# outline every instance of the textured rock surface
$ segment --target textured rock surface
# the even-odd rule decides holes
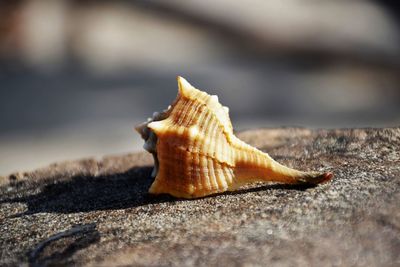
[[[0,265],[32,264],[37,266],[73,264],[95,266],[144,265],[148,266],[171,265],[214,265],[243,264],[272,266],[400,266],[400,129],[315,130],[287,128],[262,130],[244,132],[239,135],[242,139],[270,153],[277,161],[301,169],[321,169],[334,171],[335,177],[332,182],[313,188],[267,184],[252,185],[240,191],[194,200],[179,200],[166,196],[153,196],[146,194],[151,182],[150,174],[152,161],[150,155],[144,153],[60,163],[29,173],[18,173],[0,179]]]

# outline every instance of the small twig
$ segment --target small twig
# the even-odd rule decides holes
[[[33,266],[39,266],[36,264],[36,260],[38,256],[44,249],[47,246],[52,242],[63,238],[68,237],[75,235],[79,233],[88,232],[94,231],[96,227],[96,223],[90,223],[92,224],[80,225],[75,226],[68,230],[58,233],[39,243],[34,250],[30,253],[29,257],[29,261],[32,267]]]

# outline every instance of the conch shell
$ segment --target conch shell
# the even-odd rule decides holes
[[[333,177],[333,173],[303,172],[286,167],[276,162],[267,154],[243,142],[234,135],[228,108],[221,105],[215,95],[211,96],[193,87],[183,77],[177,77],[179,92],[175,102],[161,113],[154,113],[153,118],[149,118],[147,122],[138,125],[136,129],[145,141],[144,148],[154,155],[155,165],[152,176],[156,178],[149,189],[149,193],[158,194],[166,193],[179,198],[196,198],[227,191],[231,191],[247,183],[259,181],[270,181],[291,184],[317,184],[329,180]]]

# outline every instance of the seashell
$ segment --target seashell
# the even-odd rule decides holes
[[[153,194],[159,194],[166,193],[179,198],[196,198],[227,191],[232,191],[247,183],[259,181],[270,181],[291,184],[316,184],[327,181],[333,177],[333,173],[309,172],[303,172],[286,167],[273,160],[269,155],[247,144],[236,137],[233,132],[233,128],[228,114],[229,110],[220,104],[217,96],[212,96],[193,87],[183,77],[177,77],[179,90],[176,101],[161,113],[155,112],[152,118],[136,127],[136,129],[145,141],[144,149],[153,154],[155,164],[152,175],[155,179],[148,191]]]

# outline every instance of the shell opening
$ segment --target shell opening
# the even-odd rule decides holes
[[[157,155],[157,149],[156,149],[158,138],[156,134],[153,129],[151,129],[148,125],[154,122],[163,120],[168,117],[168,113],[171,109],[170,105],[167,110],[165,110],[162,112],[154,112],[152,118],[148,118],[146,122],[141,124],[134,128],[136,129],[136,130],[141,136],[145,141],[144,145],[143,146],[144,149],[152,154],[154,159],[154,167],[151,175],[153,178],[156,177],[159,169],[159,161]]]

